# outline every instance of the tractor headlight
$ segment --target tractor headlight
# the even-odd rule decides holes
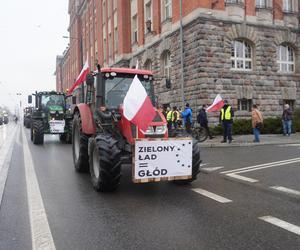
[[[54,111],[50,111],[50,114],[55,114],[57,112]]]
[[[165,134],[167,130],[167,126],[165,125],[161,125],[163,126],[159,126],[153,127],[154,126],[149,126],[146,132],[142,132],[146,135],[161,135]]]
[[[161,125],[163,126],[157,126],[156,129],[156,134],[165,134],[167,129],[167,126],[165,125]]]
[[[61,109],[61,111],[59,111],[59,114],[63,114],[64,113]]]

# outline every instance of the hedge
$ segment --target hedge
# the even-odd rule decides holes
[[[274,118],[265,118],[263,127],[261,131],[262,134],[281,134],[282,132],[282,122],[281,117],[276,117]],[[233,123],[233,134],[239,135],[248,134],[252,134],[252,124],[251,119],[235,119]],[[294,111],[293,116],[293,121],[292,126],[293,132],[298,131],[296,132],[300,132],[300,108],[299,108]],[[221,135],[222,133],[222,129],[221,125],[216,125],[218,126],[211,127],[210,129],[213,135]]]

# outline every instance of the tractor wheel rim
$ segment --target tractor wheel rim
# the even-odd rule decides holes
[[[97,148],[95,146],[93,153],[93,168],[94,174],[97,179],[99,179],[100,174],[99,167],[99,157]]]
[[[74,134],[74,143],[75,153],[76,161],[79,157],[79,142],[80,144],[79,139],[80,136],[79,135],[79,131],[77,128],[76,131]]]

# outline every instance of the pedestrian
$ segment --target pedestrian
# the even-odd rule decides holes
[[[285,104],[284,106],[284,110],[282,116],[283,131],[283,135],[286,136],[286,135],[290,136],[291,132],[292,120],[292,111],[290,107],[289,108],[289,104]]]
[[[163,107],[161,107],[163,115],[164,115],[165,119],[167,119],[167,109],[164,105]]]
[[[232,141],[232,126],[233,122],[234,112],[233,108],[229,105],[227,100],[224,100],[224,105],[220,112],[220,123],[222,124],[223,130],[223,141],[222,139],[221,143],[226,143],[228,138],[228,142],[231,143]]]
[[[210,139],[213,139],[213,137],[210,132],[208,124],[207,114],[206,111],[207,105],[204,104],[201,109],[200,109],[198,114],[197,117],[197,121],[200,125],[202,127],[206,130],[208,135]]]
[[[171,130],[172,128],[172,114],[173,112],[170,107],[167,107],[167,115],[166,120],[167,118],[167,124],[168,130]]]
[[[181,115],[184,121],[185,127],[187,132],[189,133],[193,132],[191,131],[192,123],[192,109],[190,107],[189,103],[186,103],[185,109],[182,113],[181,111]]]
[[[178,127],[179,116],[180,116],[179,112],[176,106],[173,107],[172,118],[172,123],[174,128],[177,129]]]
[[[183,124],[182,117],[181,112],[182,114],[182,109],[180,106],[178,109],[179,118],[178,116],[178,127],[181,128]]]
[[[258,109],[257,105],[253,104],[255,105],[252,105],[252,125],[254,137],[254,141],[252,142],[260,142],[260,132],[263,125],[263,118],[262,114]]]

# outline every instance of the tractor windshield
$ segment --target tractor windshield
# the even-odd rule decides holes
[[[106,78],[105,76],[105,104],[107,108],[112,109],[116,109],[118,108],[120,104],[122,104],[126,94],[132,82],[135,75],[118,74],[116,77],[112,77]],[[154,102],[154,97],[152,79],[152,75],[150,81],[149,76],[145,76],[141,75],[139,76],[138,76],[153,104]]]
[[[65,107],[65,102],[64,95],[42,95],[41,101],[42,107],[58,106]]]

